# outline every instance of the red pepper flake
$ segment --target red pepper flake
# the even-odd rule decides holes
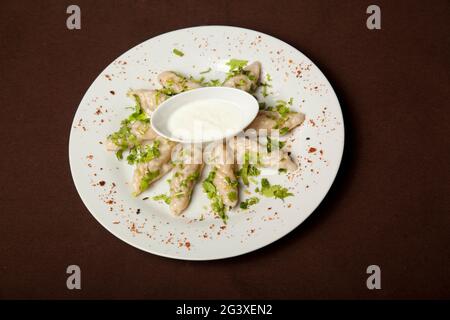
[[[135,224],[134,221],[131,225],[130,230],[134,233],[139,233],[138,229],[137,229]]]
[[[94,158],[93,155],[89,155],[86,157],[88,160],[92,160]]]
[[[309,153],[313,153],[317,151],[317,149],[313,147],[310,147],[308,151]]]
[[[101,182],[100,180],[98,184],[101,186],[104,186],[106,182],[102,180]]]
[[[189,250],[191,245],[192,244],[188,241],[186,241],[185,244],[186,248]]]
[[[311,119],[309,121],[312,126],[315,126],[315,122]]]

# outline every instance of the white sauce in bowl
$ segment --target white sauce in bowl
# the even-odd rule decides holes
[[[255,97],[246,92],[234,88],[222,87],[205,87],[184,92],[171,97],[160,104],[151,117],[151,125],[156,133],[170,140],[185,143],[193,143],[208,142],[225,138],[237,135],[249,125],[257,115],[259,108],[258,103]]]
[[[221,138],[239,130],[245,125],[246,120],[239,116],[240,108],[237,104],[226,100],[218,99],[202,99],[185,104],[176,110],[168,117],[167,124],[168,129],[175,138],[186,140],[205,141],[209,141]]]

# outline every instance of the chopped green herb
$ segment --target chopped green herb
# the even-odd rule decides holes
[[[145,174],[140,183],[140,191],[143,191],[147,189],[152,181],[156,179],[160,174],[160,171],[158,170],[154,171],[149,171]]]
[[[252,197],[240,203],[240,208],[246,210],[244,209],[248,209],[251,206],[258,203],[259,202],[259,198],[255,197]]]
[[[284,127],[279,130],[280,135],[284,135],[288,133],[289,132],[289,128],[288,127]]]
[[[248,171],[248,176],[259,176],[260,172],[260,171],[256,166],[250,165],[249,164]]]
[[[291,111],[288,105],[288,103],[282,100],[278,100],[275,108],[282,118],[286,118],[287,116]]]
[[[138,144],[137,137],[131,133],[131,124],[137,121],[141,122],[145,125],[149,123],[149,119],[142,108],[140,100],[137,95],[133,95],[136,103],[134,108],[134,112],[127,118],[122,121],[119,130],[109,135],[108,138],[112,143],[116,145],[120,149],[116,152],[116,156],[119,160],[123,159],[123,152],[129,148],[134,146]]]
[[[174,193],[174,195],[176,198],[180,198],[187,193],[183,191],[179,191],[179,192]]]
[[[197,79],[191,76],[190,75],[189,80],[200,84],[203,85],[205,78],[203,76]]]
[[[267,145],[266,143],[267,152],[269,153],[273,152],[271,151],[277,149],[281,149],[285,146],[286,142],[282,141],[280,141],[272,139],[268,136],[267,137]]]
[[[154,196],[152,199],[156,201],[163,200],[166,204],[170,204],[171,203],[171,199],[170,196],[169,196],[165,194],[159,194],[161,195]]]
[[[116,155],[117,159],[121,160],[123,159],[123,155],[124,149],[118,149],[120,150],[116,151]]]
[[[211,207],[214,212],[222,219],[225,224],[228,218],[225,211],[226,211],[225,206],[221,197],[218,193],[213,181],[215,177],[216,171],[212,170],[202,184],[204,192],[208,195],[207,196],[211,201]]]
[[[237,193],[234,191],[230,191],[227,195],[227,196],[230,201],[236,201],[237,199]]]
[[[230,73],[235,72],[241,73],[244,67],[247,65],[248,61],[246,60],[231,59],[225,64],[228,65],[230,67],[229,70]]]
[[[130,150],[130,154],[127,156],[127,160],[129,164],[141,163],[145,163],[150,161],[151,160],[160,156],[160,153],[159,148],[160,142],[159,140],[155,140],[152,145],[144,145],[146,146],[139,145],[134,147]]]
[[[222,81],[218,79],[213,79],[211,80],[202,84],[205,86],[220,86],[222,85]]]
[[[262,85],[261,83],[262,89],[262,93],[263,97],[267,97],[269,95],[268,92],[268,85],[264,83]]]
[[[175,48],[174,47],[173,52],[174,54],[181,57],[184,56],[184,53],[181,51]]]
[[[293,194],[288,191],[288,189],[283,187],[279,185],[270,185],[269,181],[265,178],[264,177],[261,181],[261,189],[257,189],[259,193],[266,197],[273,198],[278,198],[283,200],[285,198],[289,196],[293,196]]]
[[[249,176],[257,176],[260,174],[260,170],[255,166],[251,164],[250,163],[250,155],[247,151],[244,155],[244,162],[242,168],[239,170],[238,175],[241,178],[244,185],[248,186],[249,184]]]
[[[285,168],[279,168],[278,171],[280,173],[286,173],[287,171],[287,169]]]
[[[192,182],[197,180],[200,174],[200,172],[199,171],[195,171],[195,172],[190,174],[186,179],[188,181],[192,181]]]
[[[238,181],[236,180],[232,181],[230,177],[226,176],[228,177],[225,177],[225,180],[230,187],[235,188],[238,186]]]
[[[207,70],[200,72],[200,74],[204,74],[208,73],[212,70],[210,66]]]
[[[165,88],[158,89],[156,90],[159,95],[162,94],[169,96],[172,96],[177,94],[177,93],[173,88],[169,87],[163,87]]]
[[[261,83],[262,91],[262,93],[263,97],[267,97],[269,95],[268,90],[268,88],[272,87],[271,83],[272,79],[270,75],[271,74],[266,74],[266,82]]]
[[[212,196],[216,193],[216,189],[215,185],[211,182],[207,180],[205,180],[202,185],[205,192],[206,194],[207,192],[208,197]]]

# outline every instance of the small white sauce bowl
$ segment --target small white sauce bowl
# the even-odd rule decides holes
[[[158,106],[151,116],[151,125],[154,131],[160,135],[170,140],[183,143],[200,143],[213,141],[231,137],[236,135],[245,129],[255,118],[259,110],[259,104],[255,97],[245,91],[233,88],[225,87],[205,87],[184,92],[176,95],[166,100]],[[174,133],[173,122],[170,126],[170,119],[182,108],[193,103],[202,101],[203,100],[220,100],[240,108],[233,108],[239,111],[232,114],[235,120],[227,130],[220,130],[213,136],[205,136],[202,134],[195,134],[189,133],[184,135]],[[222,121],[220,113],[224,110],[218,110],[217,115],[213,114],[209,114],[210,118],[214,117],[213,121]],[[187,123],[182,124],[190,127],[190,122],[195,121],[195,117],[186,117]]]

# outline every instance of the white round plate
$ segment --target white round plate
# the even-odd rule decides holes
[[[94,217],[108,230],[117,237],[131,245],[148,252],[167,257],[190,260],[210,260],[236,256],[255,250],[271,243],[284,236],[304,221],[315,209],[326,195],[338,171],[344,147],[344,126],[339,102],[330,84],[320,70],[301,52],[282,41],[257,31],[227,26],[201,26],[169,32],[148,40],[129,50],[114,61],[97,77],[84,96],[75,115],[71,130],[69,145],[70,166],[75,185],[84,203]],[[300,168],[297,172],[287,175],[272,174],[267,177],[271,183],[286,186],[295,195],[284,200],[260,197],[260,202],[247,210],[236,209],[229,213],[230,218],[226,226],[209,211],[209,203],[199,184],[195,188],[190,206],[181,217],[172,216],[166,204],[152,200],[152,196],[168,192],[170,173],[152,186],[149,190],[136,198],[131,195],[130,181],[132,176],[132,168],[124,160],[118,161],[113,153],[107,152],[103,143],[107,136],[119,128],[121,120],[132,112],[127,108],[135,104],[125,95],[130,88],[158,88],[157,75],[164,70],[172,70],[196,77],[200,77],[200,72],[211,69],[210,73],[202,74],[208,79],[224,79],[228,67],[225,63],[232,58],[261,62],[263,81],[269,73],[272,79],[268,97],[264,98],[258,92],[258,97],[268,102],[293,99],[293,108],[306,114],[306,121],[289,135],[287,144]],[[181,57],[172,53],[175,48],[185,53]],[[241,191],[241,199],[250,197]],[[250,187],[252,194],[256,185]]]

